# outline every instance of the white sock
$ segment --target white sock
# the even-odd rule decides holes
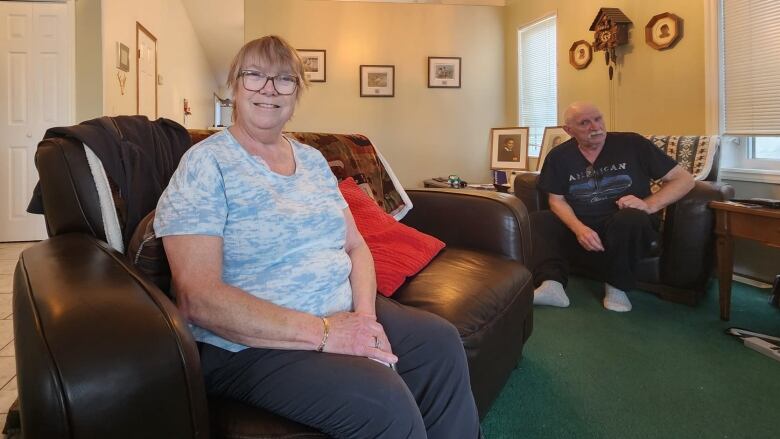
[[[534,290],[534,296],[533,303],[536,305],[546,305],[560,307],[569,307],[570,302],[561,283],[553,280],[545,280],[539,287]]]
[[[618,312],[627,312],[632,309],[632,305],[625,292],[605,282],[605,296],[603,300],[603,304],[606,309]]]

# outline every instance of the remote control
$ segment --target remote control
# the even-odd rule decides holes
[[[748,199],[737,199],[729,200],[734,202],[748,204],[752,204],[775,209],[780,209],[780,200],[764,198],[750,198]]]

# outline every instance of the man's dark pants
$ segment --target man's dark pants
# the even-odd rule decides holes
[[[382,364],[362,357],[306,351],[251,348],[235,353],[199,342],[202,367],[208,393],[260,407],[306,425],[314,426],[333,437],[342,438],[460,438],[473,439],[479,436],[479,419],[470,386],[468,368],[464,350],[457,330],[447,321],[430,313],[404,306],[383,297],[377,297],[376,308],[378,320],[382,325],[398,358],[397,372]]]
[[[627,291],[634,287],[636,281],[635,270],[637,262],[648,253],[651,242],[657,238],[660,221],[656,215],[651,215],[637,209],[628,208],[617,211],[614,215],[599,219],[581,220],[598,234],[605,249],[603,252],[585,250],[578,242],[574,233],[549,209],[532,213],[530,219],[532,234],[532,267],[535,285],[538,287],[544,280],[554,280],[566,287],[569,273],[572,265],[586,269],[590,273],[621,290]]]

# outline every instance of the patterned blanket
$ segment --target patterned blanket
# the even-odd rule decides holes
[[[694,177],[694,179],[698,181],[707,179],[712,169],[715,154],[719,145],[719,136],[673,136],[647,135],[646,138],[672,158],[676,160],[680,166],[689,171]],[[657,192],[661,185],[660,181],[653,181],[651,189],[653,193]]]
[[[351,176],[364,191],[370,196],[389,214],[398,219],[402,218],[411,208],[411,203],[405,192],[390,168],[378,151],[367,137],[357,134],[336,134],[301,132],[288,132],[287,135],[296,139],[319,150],[327,160],[333,172],[340,181]]]
[[[368,138],[358,134],[335,134],[304,132],[288,132],[284,134],[319,150],[327,160],[333,172],[339,181],[350,177],[389,214],[400,220],[412,208],[412,204],[401,185],[384,159]],[[197,143],[214,133],[206,130],[189,130],[193,144]]]

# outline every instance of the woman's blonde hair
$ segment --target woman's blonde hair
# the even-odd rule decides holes
[[[235,97],[237,90],[240,85],[239,73],[249,60],[271,66],[289,67],[292,74],[298,78],[298,86],[296,90],[296,100],[300,97],[302,91],[310,85],[305,75],[302,61],[296,50],[284,39],[275,35],[269,35],[251,41],[245,44],[233,58],[228,75],[226,84]],[[233,114],[233,120],[235,121],[237,109],[234,105]]]

